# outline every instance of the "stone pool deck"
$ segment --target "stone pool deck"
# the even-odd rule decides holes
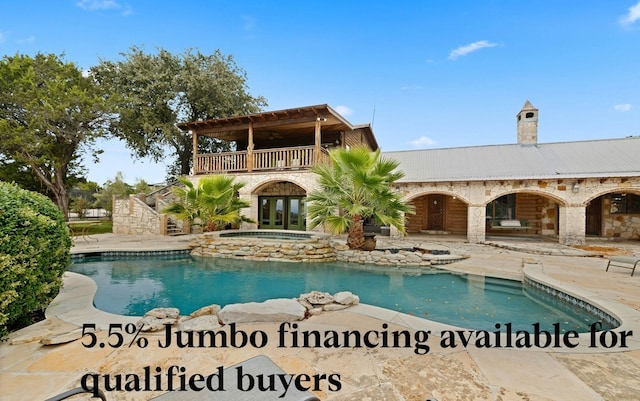
[[[519,279],[526,273],[563,287],[570,293],[585,296],[617,314],[624,314],[624,330],[634,330],[627,349],[598,347],[590,349],[582,336],[579,347],[535,350],[488,349],[473,347],[443,348],[437,336],[446,326],[415,317],[367,305],[359,305],[346,310],[321,314],[298,323],[300,330],[380,330],[383,323],[389,323],[389,330],[432,330],[427,355],[416,355],[413,348],[332,349],[276,347],[278,323],[244,323],[237,326],[246,333],[263,330],[271,341],[265,348],[158,348],[158,337],[148,336],[149,344],[146,348],[128,347],[84,347],[81,341],[52,346],[42,346],[38,340],[44,335],[67,332],[88,321],[103,325],[131,322],[132,318],[103,314],[91,306],[94,288],[83,280],[67,279],[63,294],[54,301],[48,311],[46,320],[11,334],[10,341],[0,344],[0,400],[42,400],[77,386],[82,375],[92,372],[104,374],[131,373],[140,374],[144,366],[167,368],[172,365],[184,366],[187,374],[210,374],[220,365],[228,366],[260,354],[268,355],[287,372],[294,374],[339,374],[342,388],[332,392],[325,384],[317,394],[322,400],[343,401],[359,400],[420,401],[433,397],[439,401],[456,400],[561,400],[565,401],[616,400],[637,400],[640,393],[640,274],[631,277],[629,270],[616,268],[605,272],[606,260],[593,253],[548,242],[515,238],[489,238],[486,245],[466,244],[463,239],[451,236],[413,236],[398,242],[378,237],[380,246],[403,247],[411,243],[431,249],[445,249],[454,254],[469,255],[467,259],[438,267],[448,270]],[[82,253],[122,250],[171,250],[188,248],[190,237],[128,236],[105,234],[77,241],[73,251]],[[640,242],[594,242],[587,244],[616,248],[618,253],[640,255]],[[148,400],[160,392],[107,392],[108,400]],[[107,330],[97,333],[98,342],[109,341]]]

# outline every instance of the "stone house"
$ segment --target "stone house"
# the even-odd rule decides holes
[[[527,101],[516,117],[517,144],[406,151],[382,152],[384,157],[397,159],[406,175],[395,187],[415,206],[415,213],[407,216],[408,233],[464,234],[470,242],[480,243],[492,235],[520,235],[553,237],[563,244],[583,244],[588,235],[603,238],[640,239],[640,137],[555,143],[538,143],[538,110]],[[207,174],[230,174],[246,184],[239,195],[250,201],[251,207],[244,213],[258,222],[241,228],[306,230],[305,196],[318,186],[310,169],[315,163],[326,162],[331,148],[364,145],[375,151],[378,147],[371,125],[353,125],[327,104],[181,124],[179,129],[192,131],[194,153],[193,174],[189,177],[194,181]],[[198,153],[198,145],[204,136],[229,143],[233,151],[220,153]],[[126,222],[117,225],[114,212],[114,232],[141,220],[134,213],[136,199],[121,207],[121,214],[130,216]],[[163,227],[162,216],[158,214],[160,233],[167,233]]]

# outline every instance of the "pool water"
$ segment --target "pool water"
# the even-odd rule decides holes
[[[512,323],[514,330],[531,330],[533,323],[540,323],[542,328],[551,329],[554,323],[559,323],[562,330],[588,331],[590,324],[601,320],[579,308],[563,303],[514,281],[428,269],[393,268],[336,263],[317,263],[309,264],[277,262],[251,262],[235,259],[175,257],[145,257],[109,259],[85,258],[72,264],[68,270],[86,275],[96,281],[98,288],[94,303],[98,309],[117,314],[139,316],[156,307],[176,307],[185,315],[209,304],[227,305],[232,303],[259,302],[274,298],[293,298],[314,290],[332,293],[350,291],[359,296],[362,303],[374,305],[443,323],[471,329],[494,330],[496,324]]]

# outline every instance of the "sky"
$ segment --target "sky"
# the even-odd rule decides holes
[[[266,110],[278,110],[326,103],[354,124],[371,123],[381,150],[388,151],[516,143],[516,115],[528,99],[539,111],[539,143],[615,138],[640,135],[640,0],[544,0],[529,2],[511,0],[403,1],[364,0],[274,1],[210,0],[206,1],[114,0],[0,0],[0,48],[3,55],[49,53],[60,54],[86,71],[103,60],[122,61],[122,54],[135,45],[152,54],[160,47],[177,55],[190,48],[208,55],[217,50],[232,57],[246,73],[249,93],[267,98]],[[101,185],[121,171],[129,184],[142,178],[150,184],[165,181],[165,164],[133,159],[123,143],[115,139],[99,143],[104,152],[97,165],[85,158],[88,179]]]

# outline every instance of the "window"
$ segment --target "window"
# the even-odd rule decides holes
[[[509,194],[500,197],[491,202],[487,204],[486,213],[487,220],[494,222],[498,222],[502,220],[506,220],[515,219],[515,214],[516,194]]]
[[[532,118],[534,117],[534,113],[532,112],[527,112],[525,116],[525,118]]]
[[[640,196],[633,194],[611,194],[611,206],[610,210],[611,214],[640,214]]]

